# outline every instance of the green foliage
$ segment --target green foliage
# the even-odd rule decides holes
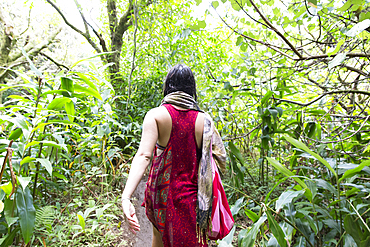
[[[34,74],[30,76],[20,73],[15,82],[20,89],[19,93],[8,96],[8,100],[0,108],[2,114],[0,140],[1,164],[4,170],[1,187],[2,199],[5,203],[4,213],[1,217],[7,230],[2,232],[4,239],[3,243],[18,242],[21,235],[25,243],[35,242],[34,232],[39,242],[44,241],[38,237],[51,232],[55,214],[52,207],[45,207],[35,210],[36,201],[45,202],[51,196],[45,186],[53,190],[61,191],[68,186],[67,182],[77,173],[86,173],[86,169],[98,169],[103,166],[103,172],[108,172],[114,176],[118,167],[115,162],[122,159],[118,148],[114,146],[114,136],[118,134],[112,132],[112,128],[121,125],[115,120],[116,116],[111,107],[113,97],[111,88],[106,86],[105,80],[99,77],[92,72],[82,73],[69,72],[50,75],[41,71],[33,64],[31,68]],[[6,84],[2,89],[9,89],[14,86]],[[105,208],[97,213],[100,218]],[[38,228],[35,232],[35,223]]]

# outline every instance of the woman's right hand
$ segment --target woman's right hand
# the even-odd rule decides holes
[[[123,212],[129,224],[130,229],[135,235],[139,230],[140,232],[140,226],[136,215],[134,206],[133,205],[130,201],[131,200],[122,200],[122,206]]]

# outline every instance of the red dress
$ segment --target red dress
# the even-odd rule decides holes
[[[182,246],[197,247],[203,247],[208,246],[204,237],[199,241],[197,236],[196,227],[197,187],[199,162],[201,155],[201,149],[197,148],[195,136],[195,121],[199,112],[192,110],[180,110],[175,108],[169,104],[164,104],[170,114],[172,119],[172,128],[170,138],[166,147],[161,147],[157,144],[155,149],[149,176],[146,186],[144,203],[143,204],[146,208],[146,214],[148,218],[158,230],[161,234],[163,243],[165,247],[178,247]],[[164,151],[158,155],[158,151]]]

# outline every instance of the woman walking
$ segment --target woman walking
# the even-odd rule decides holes
[[[122,208],[132,231],[139,231],[140,227],[130,198],[137,186],[151,160],[151,167],[145,193],[145,199],[143,205],[146,209],[146,214],[153,225],[153,239],[152,246],[179,247],[177,246],[202,247],[207,246],[207,235],[212,209],[212,171],[210,163],[210,145],[212,145],[212,154],[220,170],[225,168],[226,153],[221,139],[213,125],[209,115],[200,110],[197,104],[196,84],[191,68],[180,64],[173,67],[166,76],[164,87],[164,98],[160,106],[149,111],[144,118],[142,136],[139,148],[134,158],[126,185],[122,195]]]

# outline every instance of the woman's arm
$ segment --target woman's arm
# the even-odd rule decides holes
[[[132,162],[131,168],[129,174],[128,179],[126,183],[125,188],[122,194],[122,205],[123,211],[129,222],[131,228],[133,232],[140,230],[140,226],[136,217],[134,208],[130,201],[125,199],[130,198],[138,185],[146,169],[149,164],[152,154],[154,148],[158,138],[158,132],[157,123],[155,117],[155,109],[148,111],[144,119],[142,135],[140,143],[139,148]]]

